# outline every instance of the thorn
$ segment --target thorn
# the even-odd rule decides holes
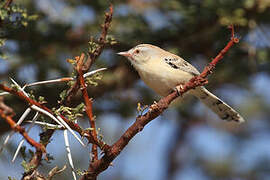
[[[184,85],[179,85],[175,87],[175,91],[177,92],[178,96],[182,96],[181,90],[182,92],[184,87],[182,86]]]

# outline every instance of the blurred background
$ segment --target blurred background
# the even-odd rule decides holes
[[[115,0],[113,21],[109,33],[118,43],[111,46],[107,46],[92,68],[108,67],[97,86],[89,87],[90,96],[94,98],[94,113],[97,117],[97,125],[106,143],[113,144],[137,117],[137,103],[150,104],[160,99],[155,93],[145,86],[126,59],[117,56],[116,52],[127,50],[140,43],[154,44],[179,55],[191,63],[200,70],[226,45],[230,38],[230,32],[227,26],[233,23],[241,43],[234,46],[217,66],[214,73],[209,79],[207,88],[233,107],[246,119],[246,123],[240,124],[225,122],[221,120],[195,98],[189,96],[181,103],[175,103],[159,117],[146,126],[144,130],[135,137],[107,170],[100,175],[98,179],[161,180],[208,180],[212,179],[225,180],[270,180],[270,90],[270,50],[270,4],[269,0],[190,0],[182,1],[172,0],[168,1],[158,0],[131,0],[125,1]],[[22,85],[32,82],[70,76],[73,68],[65,59],[72,58],[87,50],[90,37],[98,37],[100,33],[100,25],[104,19],[104,12],[108,9],[110,1],[104,0],[89,1],[85,0],[14,0],[12,4],[12,15],[8,19],[3,8],[0,12],[0,30],[1,44],[6,40],[0,51],[0,83],[10,83],[9,77],[13,78]],[[16,134],[0,156],[0,179],[7,179],[8,175],[19,180],[24,170],[21,165],[22,156],[18,157],[14,164],[10,161],[22,136]],[[44,161],[40,169],[45,174],[53,167],[68,164],[63,139],[63,131],[57,131],[53,136],[47,150],[55,159],[49,163]],[[44,96],[49,107],[57,106],[60,92],[68,87],[64,84],[37,86],[26,91],[33,90],[36,97]],[[74,138],[70,136],[72,154],[76,169],[85,170],[88,166],[89,149],[81,147]],[[16,113],[15,119],[19,119],[27,105],[13,96],[5,96],[5,103],[12,107]],[[11,130],[4,120],[0,118],[0,146]],[[70,167],[54,179],[71,179]],[[38,140],[38,134],[42,132],[42,128],[36,127],[30,131],[30,136]],[[88,120],[83,118],[78,121],[84,128],[88,128]],[[26,149],[33,149],[26,144]]]

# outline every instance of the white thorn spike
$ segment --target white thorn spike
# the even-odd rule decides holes
[[[30,112],[31,110],[31,108],[27,108],[23,114],[19,119],[17,123],[16,124],[16,125],[20,125]],[[6,138],[1,148],[0,149],[0,154],[2,152],[4,148],[7,144],[10,138],[13,136],[14,132],[13,130]]]
[[[60,125],[62,125],[57,118],[55,118],[52,114],[41,108],[35,105],[32,105],[31,108],[44,114],[48,116],[55,121]],[[11,78],[10,78],[13,83],[17,86],[18,86],[19,90],[21,90],[24,94],[25,96],[29,97],[27,93],[18,85],[18,83]]]
[[[44,114],[48,116],[58,123],[59,125],[63,125],[56,119],[58,118],[55,118],[52,114],[41,108],[35,105],[32,105],[31,108]],[[19,90],[21,90],[24,94],[25,96],[29,97],[27,93],[15,82],[17,81],[15,81],[11,78],[10,78],[13,83],[17,86],[18,86]]]
[[[1,94],[0,92],[0,96],[2,96],[10,94],[11,93],[6,92],[2,92]]]
[[[63,78],[58,78],[60,79],[49,80],[36,82],[25,85],[24,87],[28,87],[38,85],[47,84],[61,82],[63,81]],[[71,80],[73,80],[73,78],[67,77]]]
[[[73,162],[71,154],[70,146],[69,143],[67,130],[64,130],[64,137],[66,148],[68,159],[70,165],[72,170],[73,179],[76,180],[76,178],[77,180],[76,175]]]
[[[37,111],[41,112],[41,113],[46,115],[52,119],[57,123],[60,125],[63,125],[57,118],[47,111],[35,105],[32,105],[31,108]]]
[[[26,121],[24,122],[30,123],[34,123],[34,124],[46,126],[50,128],[54,128],[59,129],[63,127],[62,125],[57,125],[43,122],[38,121],[32,122],[34,121]]]
[[[36,82],[28,84],[25,85],[22,89],[26,88],[24,87],[29,87],[37,85],[48,84],[62,82],[64,82],[64,80],[62,79],[66,79],[65,81],[71,81],[76,79],[72,77],[65,77],[67,78],[61,78],[52,80],[48,80]],[[85,78],[91,76],[96,73],[99,72],[106,70],[108,68],[99,68],[101,69],[94,70],[90,72],[84,74],[83,77]]]
[[[83,147],[87,147],[86,146],[82,141],[75,133],[68,125],[60,116],[57,116],[57,117],[59,120],[64,126],[65,127],[69,130],[72,135],[76,138]]]
[[[90,76],[98,72],[100,72],[105,70],[108,68],[99,68],[101,69],[94,70],[90,72],[84,74],[83,77],[85,78]]]
[[[19,144],[12,159],[12,163],[14,163],[15,160],[23,144],[25,140],[23,139],[22,139]]]
[[[12,162],[14,163],[15,160],[23,144],[25,140],[26,139],[22,139],[19,144],[17,148],[13,157]],[[39,115],[39,112],[36,112],[36,113],[32,120],[32,124],[30,126],[27,130],[26,132],[28,133],[34,125],[35,122]]]
[[[16,124],[16,125],[20,125],[26,117],[31,111],[31,108],[27,108]]]
[[[50,113],[43,109],[35,105],[32,105],[31,108],[44,114],[48,116],[60,125],[62,125],[69,130],[72,134],[82,145],[82,146],[86,147],[86,146],[82,141],[74,132],[63,119],[59,116],[57,116],[57,118]],[[28,94],[11,78],[10,78],[13,83],[28,97]]]
[[[13,136],[14,132],[11,132],[6,138],[3,144],[0,149],[0,153],[1,153],[7,144],[10,138]]]
[[[18,87],[20,91],[22,91],[25,96],[29,97],[27,93],[25,92],[23,88],[21,88],[21,87],[16,81],[11,78],[10,78],[13,83]]]
[[[51,118],[60,125],[62,125],[70,131],[72,135],[76,138],[83,147],[87,147],[86,146],[82,141],[68,125],[60,116],[59,117],[58,115],[56,119],[52,114],[37,106],[36,105],[32,105],[31,108],[44,114],[50,117]],[[24,95],[28,97],[28,95],[24,90],[24,89],[20,87],[16,81],[11,78],[10,78],[13,83],[17,86],[18,86],[19,90],[21,90],[24,94]],[[102,68],[98,70],[101,71],[107,68]],[[95,73],[98,72],[97,70]]]

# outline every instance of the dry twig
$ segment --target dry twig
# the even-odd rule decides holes
[[[96,126],[95,125],[95,120],[93,116],[92,107],[92,101],[89,97],[87,90],[87,89],[83,75],[83,71],[82,69],[84,64],[83,59],[84,61],[84,54],[82,54],[77,63],[77,67],[76,69],[78,73],[79,77],[78,77],[80,85],[82,91],[85,104],[85,109],[89,119],[90,125],[92,129],[91,131],[90,131],[93,137],[97,138]],[[93,156],[92,161],[98,160],[98,154],[97,145],[93,144],[92,147],[92,152]]]
[[[14,112],[12,108],[8,106],[4,103],[4,97],[2,96],[0,96],[0,109],[2,109],[6,115],[7,114],[14,115]]]
[[[98,41],[99,46],[97,47],[93,53],[88,53],[86,62],[83,64],[82,71],[83,74],[87,72],[90,68],[94,62],[99,56],[103,50],[105,46],[106,42],[106,37],[112,20],[113,12],[113,6],[111,5],[108,12],[105,13],[105,18],[104,23],[102,26],[102,32]],[[71,100],[73,96],[75,96],[79,89],[79,80],[78,78],[75,84],[68,90],[68,94],[65,103],[67,105],[71,104]]]
[[[18,132],[26,139],[29,144],[36,148],[36,150],[42,152],[42,153],[46,153],[46,151],[45,147],[41,144],[32,139],[27,133],[24,128],[23,128],[19,125],[17,125],[10,115],[6,115],[2,109],[0,109],[0,115],[3,119],[7,120],[6,121],[14,131]]]
[[[4,6],[4,8],[8,8],[12,2],[14,0],[7,0]]]

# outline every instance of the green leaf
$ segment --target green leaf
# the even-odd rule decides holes
[[[26,173],[32,170],[35,166],[33,165],[31,165],[24,160],[23,160],[21,164],[21,165],[24,169],[24,170]]]

